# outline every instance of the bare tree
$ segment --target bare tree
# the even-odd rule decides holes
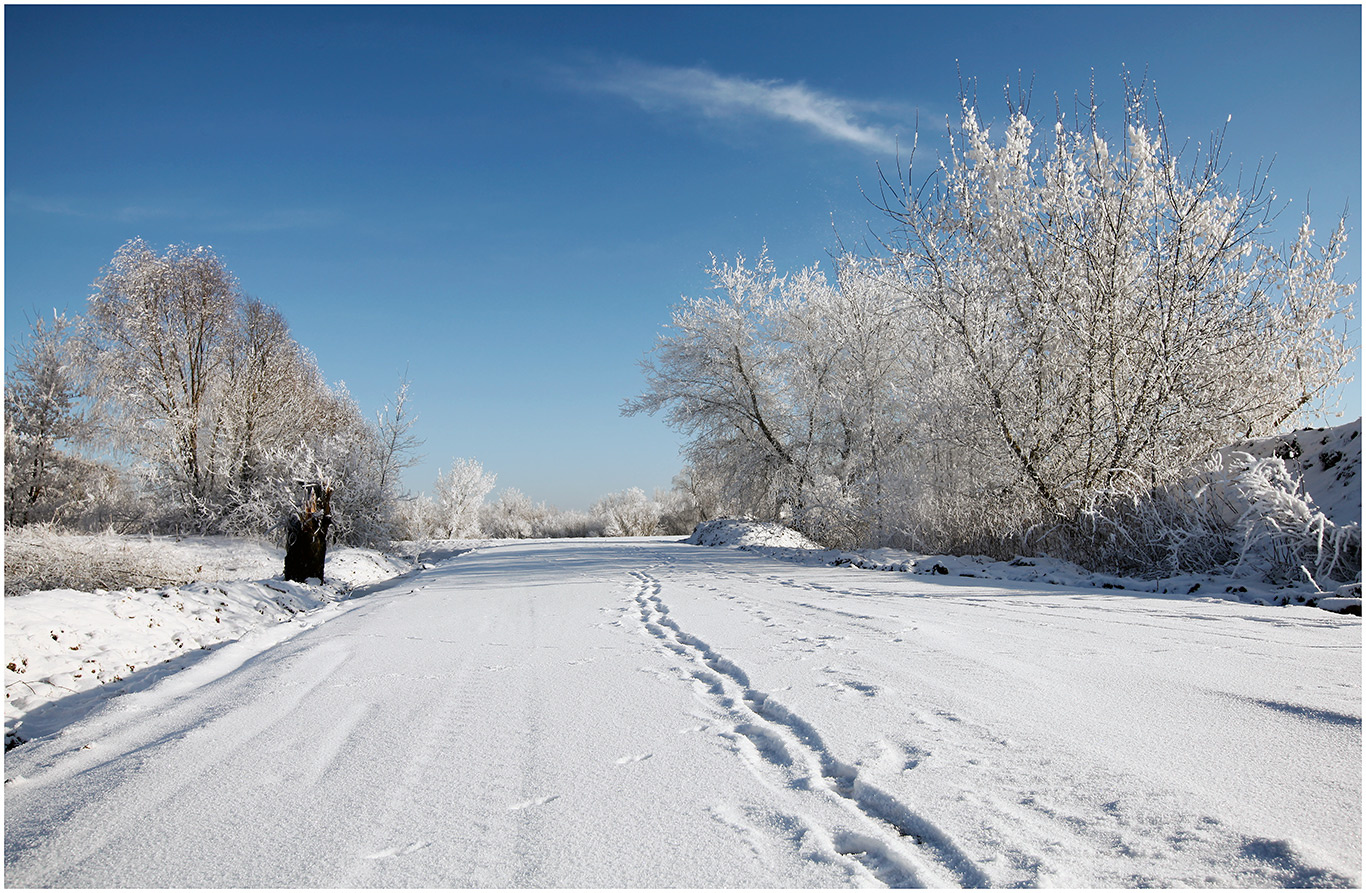
[[[392,408],[388,404],[377,414],[376,429],[379,442],[378,464],[379,486],[382,492],[389,492],[397,486],[398,475],[403,469],[415,466],[423,458],[415,451],[425,441],[412,433],[418,417],[411,413],[408,404],[410,382],[405,374],[394,397]]]

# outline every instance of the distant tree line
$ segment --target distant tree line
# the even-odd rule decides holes
[[[598,499],[587,512],[560,509],[533,501],[515,487],[505,488],[493,501],[486,500],[495,485],[496,475],[485,473],[481,464],[474,459],[455,459],[449,472],[439,472],[435,488],[435,499],[424,494],[403,501],[401,509],[402,538],[411,540],[484,537],[517,539],[613,536],[688,535],[705,515],[686,489],[676,485],[670,492],[658,488],[651,497],[638,487],[610,494]]]
[[[783,521],[834,547],[897,545],[923,550],[1018,554],[1066,541],[1074,557],[1103,547],[1128,548],[1098,516],[1190,475],[1192,465],[1227,443],[1283,430],[1340,385],[1352,354],[1347,327],[1354,285],[1338,281],[1334,270],[1345,254],[1345,218],[1319,243],[1306,212],[1285,244],[1273,240],[1274,209],[1264,170],[1231,186],[1223,177],[1222,133],[1190,156],[1173,147],[1156,103],[1127,79],[1123,132],[1111,142],[1098,126],[1096,101],[1041,126],[1016,102],[995,134],[983,123],[975,100],[964,97],[944,155],[924,173],[916,155],[874,197],[888,224],[869,252],[838,255],[829,274],[815,266],[782,276],[767,257],[712,262],[713,294],[683,299],[645,364],[646,389],[622,407],[625,414],[658,412],[688,437],[686,480],[709,511]],[[1179,548],[1179,530],[1152,531],[1154,561]]]

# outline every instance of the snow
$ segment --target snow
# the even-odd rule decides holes
[[[1257,459],[1276,457],[1284,458],[1292,474],[1301,481],[1302,489],[1311,496],[1309,501],[1335,525],[1344,526],[1362,523],[1361,448],[1361,418],[1354,422],[1334,427],[1301,429],[1287,434],[1241,442],[1220,451],[1225,457],[1234,452],[1246,453]]]
[[[5,722],[7,747],[16,740],[49,734],[89,710],[97,700],[148,685],[169,672],[200,659],[202,652],[239,638],[257,628],[294,619],[343,598],[354,589],[392,578],[412,568],[371,549],[336,548],[328,555],[326,585],[299,584],[282,580],[283,551],[260,543],[225,538],[199,537],[178,541],[129,543],[129,551],[146,561],[153,557],[168,567],[194,567],[205,580],[178,586],[86,592],[58,588],[5,598]]]
[[[1092,572],[1066,561],[1047,557],[1017,557],[1007,562],[980,556],[924,555],[891,548],[852,551],[821,548],[798,533],[771,523],[726,519],[700,523],[686,543],[733,548],[800,565],[839,567],[1020,582],[1043,586],[1095,587],[1100,589],[1133,591],[1178,598],[1215,596],[1253,604],[1278,605],[1293,602],[1336,612],[1360,612],[1359,584],[1342,587],[1341,592],[1355,591],[1355,596],[1326,596],[1311,587],[1279,587],[1245,578],[1206,574],[1186,574],[1153,580]]]
[[[1115,886],[1361,886],[1361,620],[1305,607],[1248,605],[1224,593],[1160,593],[958,575],[972,562],[920,573],[872,571],[770,557],[755,549],[799,549],[779,531],[735,530],[750,548],[705,548],[660,538],[492,542],[278,623],[263,624],[179,671],[100,704],[85,717],[6,753],[6,883],[12,886],[578,887]]]
[[[813,551],[820,551],[821,547],[798,532],[774,523],[732,519],[720,519],[699,524],[686,542],[693,545],[722,546],[750,549],[787,549]]]

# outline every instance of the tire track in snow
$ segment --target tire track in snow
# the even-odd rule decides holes
[[[631,571],[640,582],[634,597],[644,628],[659,644],[695,665],[692,674],[721,707],[749,718],[737,724],[733,734],[747,739],[761,758],[777,768],[793,768],[800,762],[811,770],[805,782],[808,790],[832,795],[870,826],[871,833],[844,831],[829,835],[837,853],[857,859],[881,881],[892,887],[957,885],[976,889],[991,886],[988,876],[943,831],[903,803],[860,777],[859,769],[835,758],[817,730],[806,720],[754,686],[743,669],[677,624],[663,600],[661,581],[645,572]],[[738,700],[727,693],[727,684],[740,688]]]
[[[268,735],[291,715],[303,700],[352,657],[350,649],[336,641],[317,645],[302,644],[289,656],[287,666],[299,667],[306,682],[273,686],[257,693],[248,710],[220,709],[197,720],[189,694],[197,687],[235,692],[245,689],[244,678],[232,672],[206,678],[194,674],[136,694],[130,711],[110,713],[93,728],[101,735],[82,747],[76,758],[55,763],[48,775],[66,779],[78,774],[106,775],[108,786],[137,786],[143,809],[149,813],[162,810],[206,779],[210,771],[255,740]],[[60,856],[22,882],[21,886],[52,886],[49,874],[93,860],[118,834],[117,824],[111,820],[93,834],[61,837],[54,845],[45,840],[26,840],[15,846],[7,840],[5,859],[7,873],[24,851],[53,846]],[[159,751],[177,750],[185,761],[203,768],[193,776],[148,776],[137,772],[143,762]],[[229,665],[233,668],[248,665],[261,658],[259,651]],[[88,808],[98,811],[111,809],[102,802]]]

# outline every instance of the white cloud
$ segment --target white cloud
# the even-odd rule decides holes
[[[724,76],[702,68],[678,68],[654,66],[636,62],[625,62],[593,75],[576,78],[580,86],[625,96],[651,111],[691,110],[713,118],[737,119],[754,116],[801,125],[828,139],[888,153],[895,152],[895,137],[886,130],[860,120],[868,113],[877,111],[877,106],[821,93],[801,83],[791,84],[776,80],[755,80]]]

